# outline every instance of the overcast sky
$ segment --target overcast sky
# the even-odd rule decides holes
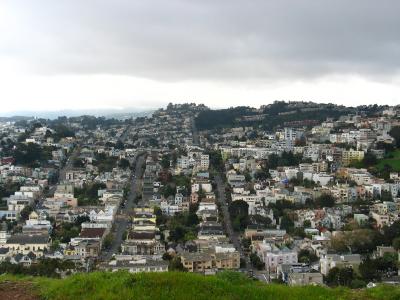
[[[400,104],[400,2],[396,0],[337,0],[333,1],[315,0],[135,0],[0,0],[0,112],[24,110],[38,110],[124,108],[146,109],[164,106],[169,102],[198,102],[214,107],[241,105],[257,106],[277,100],[309,100],[350,105],[373,103]]]

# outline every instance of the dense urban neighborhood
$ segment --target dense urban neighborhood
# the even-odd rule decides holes
[[[189,104],[171,104],[145,117],[121,119],[87,116],[51,119],[29,118],[4,118],[0,120],[0,273],[36,275],[62,278],[80,272],[125,270],[132,273],[177,271],[212,275],[228,270],[240,272],[258,281],[296,286],[312,285],[345,286],[352,288],[374,287],[380,283],[400,284],[400,107],[378,106],[347,107],[307,102],[276,102],[259,108],[241,107],[213,110],[203,105]]]

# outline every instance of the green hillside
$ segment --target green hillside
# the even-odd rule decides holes
[[[379,169],[382,170],[384,169],[386,165],[391,167],[391,169],[395,172],[400,172],[400,150],[396,150],[392,152],[391,151],[391,156],[392,157],[379,160],[377,165],[375,166]]]
[[[64,300],[71,299],[75,300],[82,299],[105,299],[109,300],[114,299],[196,299],[249,299],[278,300],[299,299],[303,300],[310,299],[360,299],[364,300],[373,299],[400,299],[400,289],[388,285],[366,290],[332,289],[312,286],[302,287],[289,287],[282,285],[268,285],[247,279],[238,273],[223,273],[217,276],[204,276],[187,273],[146,273],[134,275],[124,272],[113,273],[101,272],[74,275],[64,280],[33,277],[13,277],[6,275],[0,276],[0,298],[5,299],[1,292],[8,290],[11,283],[15,285],[10,290],[14,290],[23,285],[23,292],[19,291],[19,299],[60,299]],[[32,298],[23,298],[21,293],[32,293]],[[25,288],[28,283],[32,288]]]
[[[227,108],[228,109],[207,110],[201,111],[196,118],[195,122],[198,130],[209,130],[221,128],[226,128],[242,126],[260,126],[265,129],[270,130],[277,126],[304,126],[317,124],[329,118],[337,118],[344,115],[368,108],[352,108],[330,104],[314,103],[310,102],[304,103],[293,103],[277,101],[272,104],[266,105],[263,109],[257,110],[253,108],[244,106]]]

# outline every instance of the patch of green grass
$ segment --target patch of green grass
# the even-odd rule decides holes
[[[50,279],[30,277],[0,276],[0,280],[24,280],[32,282],[43,299],[69,300],[90,299],[102,300],[125,299],[178,299],[186,300],[195,299],[205,300],[218,299],[231,299],[296,300],[318,299],[323,300],[350,299],[354,300],[393,299],[400,299],[400,288],[384,286],[366,290],[351,290],[344,288],[337,288],[333,289],[315,286],[297,287],[291,287],[273,284],[267,285],[257,281],[250,280],[238,273],[223,273],[216,276],[205,276],[188,273],[176,273],[172,272],[162,273],[144,273],[132,275],[127,272],[94,272],[87,274],[79,274],[63,279]]]
[[[392,152],[389,154],[393,157],[379,160],[376,166],[376,168],[381,170],[383,169],[385,165],[390,165],[393,169],[394,171],[399,172],[400,172],[400,149],[397,150]]]

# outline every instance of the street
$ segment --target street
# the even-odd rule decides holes
[[[64,166],[64,167],[59,170],[59,175],[57,184],[49,185],[49,191],[48,189],[47,194],[48,198],[53,196],[55,191],[56,191],[57,185],[65,180],[66,173],[73,168],[73,163],[76,158],[80,155],[80,149],[81,151],[80,145],[77,145],[74,149],[70,156],[68,157],[67,161]]]
[[[218,195],[217,199],[221,206],[222,212],[224,217],[225,229],[228,236],[231,241],[240,254],[240,256],[246,263],[246,268],[245,266],[246,271],[253,271],[251,264],[248,257],[244,254],[240,240],[239,234],[233,230],[233,228],[228,208],[228,204],[226,201],[225,189],[225,185],[222,179],[220,174],[215,175],[215,181],[217,185],[217,189]]]
[[[113,254],[118,253],[120,247],[123,240],[123,235],[129,224],[129,213],[134,206],[134,199],[135,199],[142,175],[142,167],[145,162],[145,155],[141,154],[136,157],[136,162],[135,166],[134,175],[131,179],[131,187],[126,203],[125,208],[121,209],[121,213],[117,215],[114,225],[115,229],[113,233],[114,234],[114,238],[110,249],[102,251],[102,260],[110,260]]]
[[[194,117],[192,120],[192,133],[193,145],[200,146],[199,139],[199,137],[195,121]]]

